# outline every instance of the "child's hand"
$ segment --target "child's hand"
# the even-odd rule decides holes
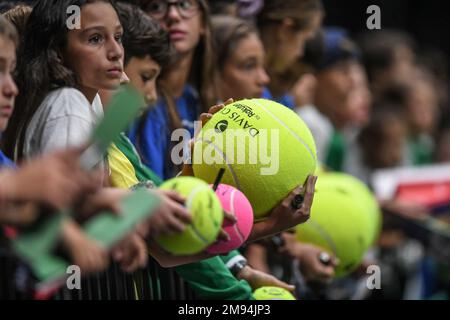
[[[131,273],[135,271],[139,268],[145,267],[148,261],[148,255],[147,246],[145,242],[136,232],[132,232],[115,247],[112,251],[112,255],[115,261],[119,263],[123,271]]]
[[[235,101],[231,98],[228,99],[228,100],[223,103],[210,107],[207,113],[202,113],[200,116],[200,120],[202,123],[202,127],[211,119],[213,115],[221,110],[226,106],[234,102]]]
[[[121,207],[121,201],[127,196],[131,194],[130,190],[125,189],[111,188],[103,188],[92,194],[86,194],[78,203],[74,210],[77,214],[82,220],[87,219],[93,215],[103,210],[108,210],[115,214],[120,215],[122,211]]]
[[[295,290],[295,286],[286,283],[282,281],[267,273],[254,269],[247,265],[236,275],[240,279],[246,280],[250,285],[252,287],[253,291],[261,287],[268,286],[273,286],[282,288],[292,292]]]
[[[294,227],[299,224],[305,222],[309,219],[311,207],[314,195],[315,185],[317,178],[316,176],[308,176],[307,180],[304,186],[298,186],[277,206],[272,210],[268,218],[263,221],[255,223],[251,234],[248,241],[249,242],[261,239],[281,232]]]
[[[295,234],[286,232],[282,232],[283,244],[279,249],[279,252],[289,255],[291,258],[298,259],[300,263],[300,270],[307,281],[326,283],[330,282],[334,276],[334,269],[338,264],[338,260],[336,257],[325,252],[320,248],[310,244],[299,242],[296,238]],[[325,264],[319,260],[321,254],[326,254],[329,259],[329,263]]]
[[[72,263],[78,266],[83,274],[99,272],[107,268],[109,263],[109,259],[107,251],[99,245],[96,241],[89,238],[83,233],[76,223],[72,221],[66,221],[63,227],[63,244],[72,259]]]
[[[157,211],[152,215],[148,221],[149,233],[152,237],[156,237],[160,235],[170,235],[183,232],[188,224],[192,222],[192,217],[189,211],[183,206],[185,199],[177,193],[173,191],[161,190],[156,190],[156,192],[161,198],[161,203]]]
[[[4,203],[0,203],[0,224],[5,224],[13,226],[22,226],[30,224],[34,222],[40,213],[39,206],[32,202],[18,203],[6,203],[2,202]]]
[[[313,245],[304,243],[300,243],[300,249],[297,254],[297,257],[300,263],[300,271],[307,281],[311,281],[325,283],[329,283],[333,279],[334,275],[334,271],[337,266],[339,262],[337,258],[333,256],[326,253],[330,258],[328,264],[324,264],[324,263],[320,261],[320,255],[325,253],[323,250]]]
[[[309,176],[304,186],[297,186],[278,206],[273,209],[269,218],[271,222],[273,230],[277,233],[291,228],[301,223],[305,222],[309,219],[311,207],[314,195],[315,184],[317,180],[317,176]],[[292,205],[298,197],[303,197],[303,201],[296,207]]]
[[[300,254],[301,249],[302,245],[296,238],[296,234],[288,232],[283,232],[281,235],[283,241],[282,245],[278,248],[279,253],[288,255],[289,257],[293,258],[297,258]]]
[[[234,102],[235,101],[231,98],[224,103],[213,106],[209,108],[208,113],[202,113],[200,116],[200,120],[202,123],[202,127],[211,119],[214,114],[218,112],[226,106]],[[190,164],[184,163],[182,168],[181,175],[184,176],[193,176],[192,164]],[[195,137],[189,141],[189,146],[191,154],[192,155],[194,151]],[[194,133],[198,135],[199,132]]]
[[[15,171],[10,172],[1,181],[8,181],[7,196],[12,199],[23,201],[33,201],[45,204],[57,209],[62,209],[70,205],[79,197],[82,192],[90,191],[101,185],[90,174],[83,172],[79,166],[78,159],[84,149],[78,148],[74,148],[47,155],[24,164],[22,167]]]
[[[231,239],[227,232],[222,228],[219,233],[218,237],[218,241],[228,241]],[[233,225],[237,223],[237,221],[236,217],[232,214],[228,213],[229,212],[224,211],[224,219],[226,219],[230,221]]]

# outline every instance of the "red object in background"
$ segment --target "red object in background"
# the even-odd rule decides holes
[[[450,181],[443,181],[439,182],[405,183],[400,183],[397,188],[396,195],[396,199],[404,201],[418,204],[423,205],[429,208],[433,208],[445,205],[450,203]]]
[[[17,237],[18,233],[16,229],[12,227],[7,226],[3,226],[3,230],[5,235],[10,239],[15,239]]]

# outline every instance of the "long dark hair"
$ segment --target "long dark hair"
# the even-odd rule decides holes
[[[22,44],[19,49],[16,80],[20,92],[16,100],[15,108],[3,140],[5,153],[9,156],[20,160],[23,156],[23,147],[26,130],[33,116],[48,93],[53,90],[64,87],[75,87],[78,82],[76,74],[62,63],[60,53],[67,44],[67,35],[68,31],[67,22],[70,16],[67,12],[68,7],[74,5],[80,8],[86,4],[98,2],[108,2],[115,8],[114,0],[39,0],[35,4],[25,27]]]

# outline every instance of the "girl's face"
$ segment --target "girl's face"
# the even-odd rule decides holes
[[[125,68],[125,72],[128,76],[131,83],[144,97],[148,105],[152,105],[156,103],[157,99],[156,80],[160,73],[161,69],[159,65],[149,56],[145,56],[147,57],[141,58],[135,57],[131,58]]]
[[[262,97],[263,89],[269,82],[269,78],[264,68],[264,49],[261,41],[256,34],[252,34],[239,41],[233,52],[224,65],[219,83],[220,87],[219,90],[221,97],[224,101],[230,97],[236,100],[247,98],[257,98]]]
[[[96,93],[99,89],[108,90],[112,90],[117,88],[120,83],[123,71],[123,60],[124,50],[121,41],[123,30],[116,12],[110,4],[105,2],[95,2],[83,6],[81,10],[81,28],[69,31],[67,35],[67,44],[62,53],[62,57],[63,63],[67,65],[75,72],[79,79],[80,83],[80,88],[83,93]]]
[[[180,0],[176,1],[158,0],[153,0],[146,6],[146,12],[155,19],[169,32],[171,41],[173,44],[177,52],[181,54],[186,54],[194,51],[204,33],[204,28],[200,6],[197,0]]]
[[[282,34],[280,34],[277,45],[277,53],[278,59],[277,72],[284,72],[296,62],[299,58],[303,56],[305,43],[317,33],[322,23],[322,13],[317,13],[312,16],[310,24],[307,28],[300,30],[295,30],[292,26],[286,25],[286,22],[281,22],[285,25],[279,29]]]
[[[18,94],[18,89],[12,77],[12,73],[15,68],[16,60],[16,48],[14,43],[10,40],[4,37],[0,36],[0,92],[1,90],[0,99],[0,133],[3,132],[6,128],[13,111],[15,98]]]

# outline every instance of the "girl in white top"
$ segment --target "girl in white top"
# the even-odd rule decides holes
[[[17,100],[17,107],[13,115],[12,125],[7,137],[9,153],[15,152],[18,159],[30,157],[53,150],[86,143],[95,123],[102,114],[102,107],[98,93],[101,90],[116,90],[122,82],[124,50],[122,44],[123,29],[113,2],[108,0],[38,0],[35,5],[27,23],[18,68],[18,82],[21,92]],[[152,230],[164,234],[171,233],[176,226],[184,227],[191,214],[179,204],[170,200],[168,196],[158,193],[161,197],[162,202],[157,212],[153,214],[149,221],[153,226]],[[127,240],[114,249],[113,256],[128,271],[144,266],[147,260],[147,251],[145,243],[136,233],[132,233]],[[82,253],[91,252],[91,258],[102,256],[93,243],[80,238],[78,233],[79,240],[86,242]],[[77,24],[76,10],[73,17],[67,13],[67,8],[76,4],[81,10]],[[119,190],[101,189],[110,191],[110,197],[113,202],[125,194]],[[102,166],[103,158],[92,160],[91,167]],[[72,225],[72,236],[77,233],[76,226]]]
[[[20,56],[18,74],[18,85],[22,89],[17,101],[17,108],[12,120],[13,124],[7,139],[16,143],[15,156],[19,159],[86,142],[95,123],[102,114],[101,103],[97,93],[100,89],[109,90],[116,89],[120,84],[123,71],[123,49],[121,41],[123,31],[115,9],[109,1],[88,1],[81,8],[80,25],[70,24],[73,19],[65,10],[58,10],[73,5],[76,1],[65,0],[55,4],[44,1],[38,1],[30,16],[28,30],[42,30],[47,32],[26,33]],[[103,160],[98,158],[97,164]]]

